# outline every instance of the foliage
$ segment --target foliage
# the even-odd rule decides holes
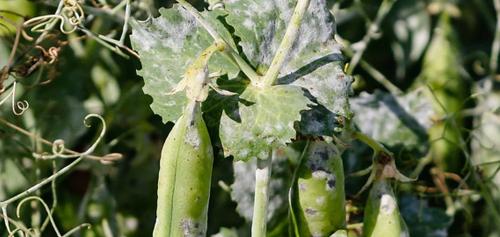
[[[320,236],[362,236],[379,231],[408,232],[410,236],[496,236],[500,234],[500,181],[499,142],[500,119],[498,60],[500,49],[500,1],[388,0],[222,0],[164,1],[148,0],[50,1],[0,0],[0,220],[0,236],[152,236],[158,202],[175,214],[195,206],[185,194],[204,190],[198,209],[204,212],[199,224],[208,236],[285,236],[321,230]],[[191,161],[200,146],[195,138],[203,139],[210,169]],[[345,192],[324,192],[333,177],[345,186]],[[173,174],[178,189],[161,189],[166,173]],[[326,144],[330,149],[324,161],[314,144]],[[328,218],[314,219],[314,213],[326,213],[338,224],[326,224]],[[194,136],[190,121],[203,129],[203,135]],[[321,195],[332,200],[328,205],[315,205]],[[162,144],[183,137],[172,143],[162,153]],[[167,171],[159,174],[161,156]],[[165,193],[177,193],[170,202]],[[334,210],[338,205],[346,207],[345,212]],[[185,224],[180,214],[174,221]],[[184,150],[174,157],[171,150]]]

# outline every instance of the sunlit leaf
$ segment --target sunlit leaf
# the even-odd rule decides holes
[[[131,38],[133,47],[140,54],[142,67],[138,72],[144,79],[145,85],[143,89],[145,93],[153,97],[153,101],[151,105],[152,111],[161,116],[164,122],[175,121],[180,115],[187,99],[184,93],[169,94],[182,78],[188,65],[206,48],[212,44],[214,40],[192,15],[179,5],[175,5],[172,9],[160,9],[161,16],[149,20],[145,22],[134,22]],[[239,70],[229,59],[221,54],[217,53],[212,57],[208,66],[210,72],[219,72],[228,73],[230,77],[235,77]],[[204,17],[212,24],[225,40],[235,46],[229,33],[220,21],[216,19],[222,13],[218,11],[203,12]]]

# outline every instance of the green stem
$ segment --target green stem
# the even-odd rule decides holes
[[[384,75],[370,64],[366,61],[362,59],[361,58],[359,63],[362,68],[368,73],[372,76],[373,80],[374,79],[388,90],[391,94],[395,95],[399,95],[403,94],[403,91],[396,86]],[[339,40],[341,44],[345,46],[343,50],[348,57],[353,57],[354,53],[349,42],[342,38],[337,36],[338,37],[335,38]]]
[[[0,202],[0,207],[6,207],[7,205],[27,196],[39,189],[43,186],[51,182],[60,176],[64,174],[70,170],[74,167],[81,161],[85,158],[85,156],[81,156],[68,165],[39,183],[20,193],[15,196],[4,201]]]
[[[270,183],[272,160],[275,153],[271,150],[271,156],[264,160],[258,159],[257,162],[257,168],[255,174],[255,181],[254,208],[253,213],[251,235],[253,237],[265,237],[267,230],[267,211],[269,196],[269,181]]]
[[[298,35],[302,20],[305,13],[309,5],[310,0],[298,0],[297,4],[289,23],[284,36],[269,68],[265,75],[262,79],[262,86],[271,86],[275,81],[278,76],[281,69]]]
[[[130,14],[130,0],[125,0],[126,4],[125,11],[125,16],[122,31],[122,33],[119,41],[121,46],[124,45],[125,41],[125,37],[126,37],[128,31],[128,27]]]
[[[297,166],[294,171],[292,180],[292,184],[290,188],[289,189],[288,195],[289,213],[291,221],[290,233],[291,235],[289,236],[299,236],[300,233],[298,227],[298,223],[297,218],[294,211],[293,198],[295,194],[295,190],[298,178],[298,172],[301,165],[303,161],[307,151],[309,147],[310,142],[308,139],[300,156]]]
[[[194,8],[191,4],[184,0],[177,0],[177,2],[189,12],[212,37],[216,41],[221,42],[228,46],[224,52],[225,54],[237,64],[245,75],[252,81],[258,81],[260,77],[255,71],[237,52],[231,45],[226,42],[212,26],[208,21],[206,21],[196,8]]]
[[[355,139],[359,140],[367,145],[371,148],[373,149],[376,154],[382,152],[384,152],[388,154],[391,154],[384,146],[372,138],[360,132],[354,132],[353,135]]]
[[[492,77],[493,79],[497,72],[498,66],[498,60],[500,49],[500,0],[494,0],[495,11],[496,11],[497,22],[495,30],[495,37],[492,46],[490,61],[490,71],[491,79]]]

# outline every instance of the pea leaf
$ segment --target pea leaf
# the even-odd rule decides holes
[[[472,148],[472,159],[475,164],[494,161],[498,159],[498,154],[500,154],[500,145],[498,142],[500,138],[500,120],[498,119],[500,115],[500,95],[499,84],[488,78],[479,82],[477,86],[474,89],[477,99],[478,108],[481,108],[482,113],[478,116],[474,118],[474,127],[471,144]],[[491,165],[493,166],[483,166],[484,171],[486,176],[494,175],[498,178],[492,179],[500,186],[500,173],[495,173],[497,166]],[[500,193],[498,195],[500,198]]]
[[[385,92],[377,91],[373,94],[361,93],[360,96],[351,100],[352,109],[356,115],[354,118],[355,123],[362,132],[389,146],[403,146],[405,150],[413,150],[425,153],[428,148],[427,135],[426,131],[431,126],[432,104],[423,96],[424,90],[417,90],[402,96],[394,96]]]
[[[427,201],[418,199],[414,196],[407,195],[400,198],[400,205],[401,212],[410,230],[410,236],[444,237],[448,236],[447,230],[453,222],[453,218],[446,214],[445,210],[428,206]]]
[[[333,113],[321,105],[317,104],[318,105],[311,106],[311,110],[301,111],[301,120],[296,124],[296,128],[302,135],[321,136],[331,136],[341,131],[337,129],[342,127],[343,125],[339,123],[340,117],[336,114]]]
[[[174,121],[180,116],[187,99],[183,93],[169,94],[182,78],[187,66],[206,48],[213,43],[213,39],[188,11],[176,4],[171,9],[160,9],[160,16],[144,22],[133,22],[131,38],[133,48],[138,51],[143,68],[137,72],[144,78],[145,85],[143,89],[146,94],[152,96],[153,100],[151,107],[154,112],[162,117],[163,122]],[[235,64],[221,54],[217,53],[210,60],[208,67],[211,72],[220,71],[227,74],[232,78],[236,76],[239,70]],[[217,18],[223,13],[219,11],[202,12],[202,14],[215,28],[224,39],[233,47],[235,46],[231,36],[222,23]]]
[[[290,85],[279,85],[260,88],[249,84],[240,96],[238,105],[240,109],[233,111],[235,113],[224,113],[221,118],[220,135],[225,155],[233,155],[236,160],[248,160],[252,158],[257,158],[264,159],[268,158],[269,151],[273,148],[284,146],[294,137],[296,133],[293,126],[295,121],[300,120],[300,111],[308,109],[307,105],[311,103],[308,98],[304,95],[302,89],[298,87]]]
[[[485,200],[491,195],[494,205],[487,205],[487,211],[483,213],[484,223],[483,228],[490,233],[500,234],[500,230],[494,218],[496,210],[500,210],[500,173],[497,165],[492,164],[498,160],[498,154],[500,154],[500,146],[499,142],[500,136],[500,105],[500,84],[490,78],[485,78],[476,85],[474,91],[477,96],[477,108],[483,112],[474,118],[474,129],[471,134],[472,142],[471,140],[472,155],[471,160],[476,165],[483,163],[492,162],[491,165],[483,165],[479,166],[483,177],[482,181],[487,185],[489,194],[483,194]]]
[[[278,84],[293,84],[305,88],[310,94],[316,98],[317,102],[324,106],[334,113],[338,113],[344,116],[348,114],[348,105],[347,96],[350,90],[351,78],[344,75],[341,64],[342,58],[339,48],[339,44],[334,40],[335,28],[335,23],[324,0],[312,0],[302,21],[298,36],[286,61],[288,61],[281,70]],[[297,1],[281,0],[234,0],[226,2],[225,7],[228,12],[227,21],[235,30],[234,34],[240,38],[239,44],[248,59],[253,66],[262,71],[268,68],[281,42]]]

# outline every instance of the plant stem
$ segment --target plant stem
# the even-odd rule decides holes
[[[362,59],[361,58],[359,63],[362,68],[369,74],[379,83],[387,89],[391,94],[395,95],[399,95],[403,94],[403,91],[396,86],[385,76],[379,71],[366,61]],[[336,39],[344,46],[343,50],[347,56],[352,57],[353,57],[354,53],[350,47],[350,43],[344,39],[336,35]]]
[[[231,45],[226,42],[212,26],[209,22],[205,20],[203,16],[199,13],[197,9],[192,6],[191,4],[184,0],[177,0],[177,2],[189,12],[212,37],[216,41],[221,42],[228,46],[225,48],[228,50],[223,52],[224,53],[237,64],[245,75],[252,81],[258,81],[260,77],[255,71],[237,52]]]
[[[270,157],[264,160],[258,159],[257,162],[257,168],[255,174],[255,181],[254,208],[253,213],[251,235],[253,237],[265,237],[267,230],[267,212],[269,196],[269,183],[271,175],[271,171],[272,161],[274,154],[273,150],[270,153]]]
[[[351,75],[353,71],[359,62],[367,47],[372,38],[378,33],[381,23],[391,8],[395,0],[384,0],[381,5],[374,20],[370,25],[367,32],[361,41],[358,43],[360,47],[356,52],[352,58],[349,64],[350,66],[347,73]]]
[[[0,119],[0,123],[2,123],[11,128],[21,133],[22,134],[27,136],[42,143],[50,146],[54,146],[54,143],[47,140],[38,136],[37,135],[17,126],[1,118]],[[98,156],[90,155],[90,154],[84,157],[94,160],[105,160],[105,156]],[[80,154],[79,152],[66,148],[65,147],[64,151],[71,154],[75,155]]]
[[[301,165],[303,161],[307,151],[309,148],[310,141],[308,140],[307,140],[296,167],[293,174],[291,187],[289,189],[288,196],[289,212],[289,216],[291,220],[291,225],[293,225],[289,228],[290,232],[296,234],[290,236],[299,236],[300,233],[298,227],[298,223],[296,215],[295,217],[293,198],[294,196],[298,178],[298,172]]]
[[[360,132],[354,132],[353,135],[354,138],[364,143],[374,150],[375,153],[384,152],[388,154],[391,154],[383,145],[376,141],[372,138]]]
[[[491,54],[490,59],[490,75],[492,76],[492,80],[497,71],[498,67],[498,59],[500,51],[500,0],[494,0],[494,4],[496,13],[497,23],[496,22],[495,37],[492,46]]]
[[[85,156],[81,156],[68,165],[60,170],[56,173],[48,177],[44,180],[37,184],[7,200],[0,202],[0,207],[5,207],[11,203],[16,201],[29,195],[43,186],[51,182],[74,167],[82,160],[86,157]]]
[[[281,69],[298,35],[302,20],[305,13],[309,5],[310,0],[298,0],[297,4],[289,23],[284,36],[269,68],[265,75],[262,79],[262,86],[271,86],[275,81],[278,76]]]
[[[120,45],[124,45],[125,41],[125,37],[126,37],[128,31],[128,27],[130,14],[130,0],[125,0],[126,2],[125,12],[125,16],[123,25],[122,32],[119,42],[120,42]]]

